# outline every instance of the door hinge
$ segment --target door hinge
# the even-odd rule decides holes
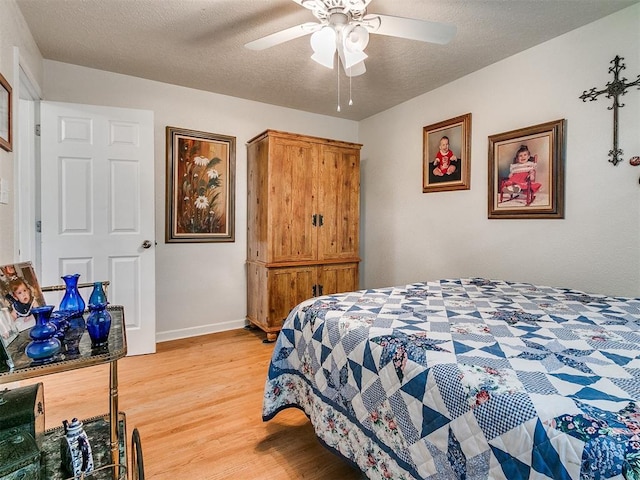
[[[39,219],[37,222],[36,220],[36,231],[37,233],[41,233],[42,231],[42,223]]]
[[[36,124],[35,127],[35,134],[36,136],[40,136],[41,134],[41,124]]]

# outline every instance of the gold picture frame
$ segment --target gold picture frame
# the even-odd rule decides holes
[[[471,150],[470,146],[471,130],[471,112],[454,118],[423,127],[423,193],[470,189],[470,172]],[[445,141],[448,150],[440,151],[440,147]]]
[[[10,85],[3,75],[0,73],[0,147],[7,151],[12,152],[12,89]]]
[[[166,130],[167,173],[166,206],[166,230],[165,241],[169,243],[190,242],[233,242],[235,225],[235,171],[236,137],[228,136],[168,126]]]
[[[564,218],[564,118],[537,125],[489,136],[488,177],[488,219],[533,219],[537,218],[556,219]]]
[[[32,312],[33,308],[45,305],[45,299],[36,274],[31,262],[22,262],[13,264],[0,265],[0,342],[5,348],[16,339],[19,333],[32,328],[35,324],[35,318]],[[10,354],[7,361],[11,361]]]

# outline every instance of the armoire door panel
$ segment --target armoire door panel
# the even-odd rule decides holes
[[[271,243],[269,262],[312,261],[317,257],[317,230],[312,224],[312,218],[316,208],[316,166],[317,150],[314,143],[276,138],[273,142],[269,168],[270,179],[269,184],[269,224]]]
[[[358,263],[351,263],[349,264],[338,264],[326,265],[319,267],[320,271],[319,276],[319,282],[322,286],[322,293],[326,295],[351,291],[358,289]]]
[[[283,268],[275,268],[269,269],[268,275],[269,305],[269,314],[271,326],[281,326],[292,308],[299,303],[312,297],[313,286],[316,282],[317,274],[316,266],[309,266],[307,267]]]
[[[323,146],[321,156],[318,184],[319,195],[318,208],[324,219],[324,223],[318,234],[318,260],[344,260],[358,258],[359,252],[359,151],[354,149],[348,149],[329,146]]]
[[[250,160],[248,164],[247,181],[248,201],[247,206],[247,261],[251,262],[256,261],[266,262],[268,258],[269,232],[268,226],[269,198],[268,190],[269,176],[269,148],[267,140],[263,140],[249,144],[247,148],[247,155]]]

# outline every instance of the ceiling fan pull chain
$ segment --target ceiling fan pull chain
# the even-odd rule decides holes
[[[341,112],[340,99],[340,76],[339,61],[338,59],[338,64],[336,69],[337,75],[337,112]]]
[[[349,67],[349,106],[351,106],[353,105],[352,94],[352,84],[351,67]]]

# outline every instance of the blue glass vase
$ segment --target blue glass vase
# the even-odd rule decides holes
[[[93,347],[101,347],[107,344],[112,319],[110,314],[106,307],[107,302],[94,305],[89,304],[89,314],[86,321],[86,327],[90,337],[91,341]]]
[[[78,289],[78,280],[81,274],[74,274],[70,275],[66,275],[61,277],[65,283],[65,292],[62,300],[59,306],[59,310],[69,312],[74,316],[82,315],[85,308],[85,303]]]
[[[61,343],[55,336],[57,329],[55,325],[49,320],[54,307],[51,304],[46,306],[34,307],[31,311],[34,316],[36,322],[35,326],[31,328],[29,335],[32,340],[27,346],[25,350],[26,355],[36,363],[44,363],[52,360],[55,355],[61,350]]]
[[[56,330],[55,337],[59,339],[62,343],[64,340],[66,332],[69,326],[68,318],[69,316],[69,312],[63,311],[53,311],[50,317],[50,321],[56,326]],[[63,348],[64,344],[63,342]]]
[[[91,294],[89,300],[89,306],[94,305],[102,304],[103,303],[107,304],[107,298],[103,286],[102,282],[94,282],[94,286]]]
[[[86,323],[83,316],[78,315],[68,317],[68,327],[65,333],[64,344],[68,358],[80,355],[80,341],[86,330]]]

